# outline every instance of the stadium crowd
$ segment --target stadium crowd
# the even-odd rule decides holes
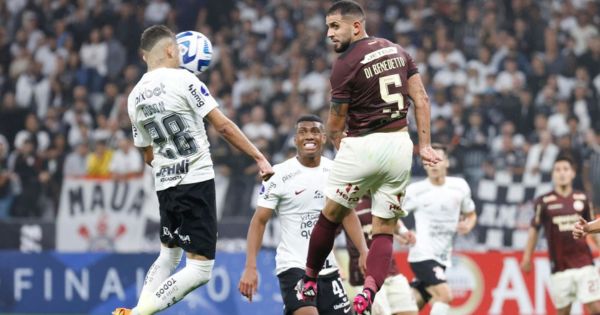
[[[138,53],[139,36],[147,25],[162,23],[177,31],[195,29],[210,37],[215,53],[210,70],[201,75],[225,113],[239,124],[248,137],[276,163],[293,153],[293,124],[300,115],[313,112],[326,118],[329,108],[329,70],[335,57],[325,36],[324,13],[330,1],[282,0],[170,0],[129,1],[125,0],[0,0],[0,217],[53,217],[56,212],[62,180],[67,176],[121,177],[142,174],[144,167],[140,153],[132,146],[130,121],[127,112],[127,95],[145,70]],[[586,190],[600,206],[600,2],[583,0],[547,1],[520,0],[504,1],[383,0],[362,2],[368,10],[367,32],[399,43],[409,51],[417,63],[432,103],[432,141],[448,144],[453,158],[451,172],[463,174],[473,188],[481,178],[493,176],[496,171],[507,171],[516,176],[547,176],[557,155],[568,154],[575,158],[580,176],[575,186]],[[229,177],[227,195],[241,198],[226,198],[225,216],[251,216],[252,191],[258,180],[254,163],[220,139],[215,129],[208,129],[218,177]],[[422,168],[415,162],[415,175],[424,175]]]

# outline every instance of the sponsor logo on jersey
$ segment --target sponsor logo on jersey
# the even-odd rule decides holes
[[[561,203],[557,203],[559,204],[554,204],[548,205],[547,209],[550,210],[554,210],[561,209],[563,208],[563,204]]]
[[[324,197],[323,193],[321,191],[317,190],[315,190],[313,199],[323,199]]]
[[[575,200],[573,204],[574,211],[575,210],[579,212],[583,210],[585,206],[584,202],[580,200]]]
[[[308,240],[310,237],[313,227],[315,226],[320,214],[321,213],[317,212],[315,213],[308,213],[301,216],[301,222],[302,222],[300,226],[301,233],[301,237],[302,237]]]
[[[573,199],[578,200],[586,200],[586,195],[581,193],[574,193],[573,195]]]
[[[137,105],[138,104],[142,101],[149,99],[155,96],[159,96],[166,93],[164,84],[162,83],[161,82],[159,87],[149,88],[144,89],[144,90],[137,95],[135,99],[135,104]]]
[[[264,193],[264,198],[265,200],[268,199],[271,192],[277,186],[275,183],[271,182],[272,183],[269,183],[268,187],[265,188],[263,184],[263,186],[260,193],[262,196]]]
[[[188,87],[188,89],[190,93],[196,101],[196,105],[197,107],[201,107],[205,105],[205,104],[204,100],[200,96],[192,83]],[[205,95],[203,91],[200,92]]]
[[[302,172],[299,170],[296,171],[292,173],[288,174],[287,174],[282,177],[282,182],[284,183],[289,180],[293,178]]]
[[[359,190],[360,190],[358,186],[350,184],[347,184],[344,190],[338,188],[335,193],[343,199],[349,202],[358,202],[360,198],[357,194]]]
[[[190,164],[188,159],[186,159],[178,163],[168,166],[162,166],[158,172],[156,172],[156,177],[162,177],[172,175],[180,175],[187,174],[189,171],[189,164]]]
[[[577,223],[579,219],[579,215],[577,214],[571,214],[569,215],[564,215],[554,216],[552,219],[552,223],[557,225],[559,229],[560,232],[572,231],[575,224],[576,223]]]

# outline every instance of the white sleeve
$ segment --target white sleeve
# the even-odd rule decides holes
[[[267,181],[262,183],[262,186],[259,192],[259,195],[257,199],[257,206],[270,209],[277,209],[278,204],[280,200],[281,195],[281,191],[283,183],[279,182],[274,176]]]
[[[136,118],[135,109],[133,114],[129,109],[132,102],[128,98],[128,112],[129,116],[132,126],[132,133],[135,147],[141,147],[141,148],[150,146],[152,142],[152,139],[148,131],[144,127],[140,125]]]
[[[198,114],[203,118],[212,110],[218,106],[218,104],[214,98],[213,98],[205,84],[199,80],[196,76],[184,70],[186,74],[185,96],[188,103],[194,112]]]
[[[475,211],[475,205],[473,200],[471,196],[471,191],[466,181],[463,184],[464,195],[462,200],[461,203],[461,213],[465,214],[466,213],[470,213]]]
[[[410,211],[415,211],[418,207],[418,199],[415,193],[414,185],[409,185],[406,190],[406,193],[403,199],[402,208],[405,211],[412,212]]]

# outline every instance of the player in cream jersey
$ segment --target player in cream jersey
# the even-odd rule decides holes
[[[214,178],[213,166],[209,150],[209,145],[203,119],[210,111],[218,107],[217,102],[210,94],[207,88],[196,76],[184,69],[170,68],[160,68],[149,72],[145,73],[129,95],[128,102],[128,111],[133,127],[134,144],[138,147],[146,147],[152,145],[154,158],[152,162],[155,178],[155,189],[159,191],[181,184],[188,184],[205,181]]]
[[[146,29],[141,36],[140,47],[148,69],[128,97],[128,112],[132,125],[134,144],[143,151],[145,162],[153,167],[160,214],[160,254],[147,273],[137,306],[133,309],[117,308],[113,315],[145,315],[154,314],[178,302],[188,293],[210,280],[215,256],[217,230],[214,173],[203,119],[207,120],[229,143],[255,159],[261,175],[265,181],[273,175],[272,167],[261,152],[249,141],[235,124],[221,113],[205,85],[185,70],[179,69],[179,51],[174,35],[165,25],[155,25]],[[184,268],[173,274],[181,259],[184,250],[186,254],[186,263]]]
[[[446,176],[449,164],[447,155],[443,146],[435,144],[431,146],[444,158],[442,162],[432,166],[425,166],[428,178],[409,185],[407,189],[402,208],[406,211],[414,211],[416,235],[416,244],[410,248],[408,260],[417,280],[411,284],[417,292],[416,299],[421,309],[430,299],[432,304],[431,315],[447,314],[452,297],[450,288],[446,282],[445,269],[451,265],[451,255],[455,234],[468,234],[476,223],[475,207],[468,184],[463,178]]]
[[[297,284],[304,274],[304,269],[311,233],[325,202],[324,189],[332,163],[331,159],[321,156],[325,137],[323,125],[319,117],[311,115],[301,117],[297,122],[296,127],[295,143],[298,151],[297,156],[274,166],[276,175],[264,183],[258,198],[256,211],[248,229],[246,265],[239,286],[240,293],[251,300],[258,286],[258,276],[256,272],[256,258],[261,245],[266,224],[274,213],[278,214],[281,227],[281,240],[276,252],[276,271],[284,304],[284,314],[326,314],[335,315],[350,314],[352,306],[345,292],[334,256],[330,253],[320,271],[319,283],[320,289],[316,301],[304,301],[297,294]],[[362,252],[366,257],[366,246],[357,216],[350,216],[343,222],[351,237],[360,236]]]

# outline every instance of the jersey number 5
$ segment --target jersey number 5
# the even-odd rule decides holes
[[[399,93],[390,93],[389,89],[389,85],[393,84],[394,86],[398,88],[402,86],[401,78],[399,74],[395,74],[386,76],[379,78],[380,94],[382,100],[389,104],[394,103],[398,103],[398,109],[401,110],[404,108],[403,94]],[[397,112],[392,112],[392,118],[400,114]]]
[[[181,117],[177,114],[173,114],[162,119],[162,128],[156,121],[151,121],[144,124],[144,128],[146,129],[153,140],[154,143],[160,146],[164,145],[169,140],[175,147],[179,156],[188,156],[197,152],[197,146],[192,136],[187,132],[187,128]],[[176,159],[176,154],[170,149],[168,147],[165,151],[166,156],[171,159]],[[164,134],[163,129],[166,130],[168,137]]]

